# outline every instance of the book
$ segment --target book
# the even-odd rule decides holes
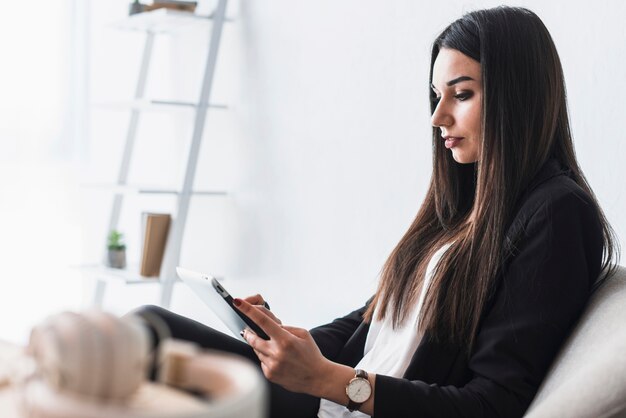
[[[144,238],[140,270],[140,274],[145,277],[152,277],[159,276],[171,220],[171,214],[143,212],[143,234]]]
[[[156,0],[151,4],[142,4],[139,0],[135,0],[129,4],[129,14],[130,16],[163,8],[173,10],[193,13],[196,9],[197,1],[173,0]]]
[[[150,5],[144,5],[143,12],[164,8],[168,9],[181,11],[194,12],[197,4],[197,2],[193,1],[188,1],[156,0]]]

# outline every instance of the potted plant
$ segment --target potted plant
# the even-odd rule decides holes
[[[109,267],[115,268],[122,269],[126,267],[126,256],[125,251],[126,247],[123,238],[123,234],[116,230],[111,230],[108,236],[108,259]]]

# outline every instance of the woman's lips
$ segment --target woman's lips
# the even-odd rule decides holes
[[[445,137],[445,147],[448,149],[452,148],[458,145],[458,143],[464,138],[462,137]]]

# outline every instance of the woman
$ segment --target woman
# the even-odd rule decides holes
[[[272,339],[264,341],[249,330],[243,334],[249,346],[156,307],[143,310],[158,314],[171,326],[174,337],[194,340],[203,345],[235,351],[257,361],[272,386],[272,416],[374,417],[522,417],[565,338],[579,317],[593,289],[611,273],[615,258],[614,235],[576,161],[569,125],[562,68],[553,42],[543,23],[534,13],[522,8],[501,7],[469,13],[447,27],[434,42],[430,72],[433,137],[433,171],[428,194],[413,223],[385,263],[377,293],[364,307],[327,325],[308,331],[283,325],[264,307],[260,295],[236,301],[239,309],[259,324]]]

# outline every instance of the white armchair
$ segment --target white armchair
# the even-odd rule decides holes
[[[583,418],[626,418],[626,268],[620,266],[612,277],[595,292],[583,315],[556,359],[526,415],[527,418],[550,418],[554,417]]]

